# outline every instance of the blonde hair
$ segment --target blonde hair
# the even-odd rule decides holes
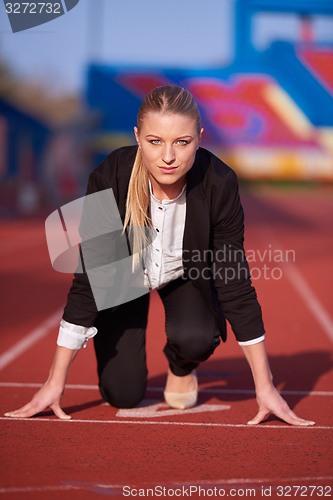
[[[148,242],[147,233],[147,227],[151,227],[151,221],[148,215],[149,203],[149,194],[148,171],[144,164],[142,157],[141,149],[138,148],[129,183],[128,193],[126,203],[126,212],[124,224],[124,231],[128,226],[133,239],[133,271],[140,261],[141,255]],[[200,136],[201,124],[200,114],[196,103],[192,95],[187,90],[175,85],[166,85],[168,86],[157,87],[148,94],[143,101],[140,107],[137,118],[137,127],[139,132],[146,114],[150,112],[155,112],[173,114],[179,114],[192,117],[196,124],[198,136]]]

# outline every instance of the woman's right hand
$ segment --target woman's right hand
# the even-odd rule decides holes
[[[33,397],[31,401],[24,406],[15,411],[12,411],[5,414],[6,417],[27,418],[37,414],[49,408],[53,411],[58,418],[68,420],[72,418],[64,412],[60,406],[61,399],[64,391],[68,370],[78,351],[69,349],[64,347],[57,346],[49,377],[45,384],[41,388]]]
[[[19,409],[9,412],[5,414],[6,417],[27,418],[37,414],[49,408],[51,409],[58,418],[68,420],[72,418],[70,415],[68,415],[61,409],[60,404],[64,388],[63,384],[56,384],[48,380],[34,396],[31,401]]]

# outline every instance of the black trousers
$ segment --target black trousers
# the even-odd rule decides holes
[[[119,408],[131,408],[138,404],[143,398],[145,393],[147,377],[145,338],[149,301],[149,293],[137,299],[122,305],[100,312],[95,325],[98,329],[98,333],[94,338],[94,343],[98,366],[99,384],[102,397],[112,405]],[[207,360],[220,342],[219,335],[219,330],[214,317],[205,304],[200,294],[191,281],[179,278],[158,291],[164,305],[166,320],[165,325],[167,340],[164,352],[168,360],[171,371],[178,376],[186,376],[203,361]]]

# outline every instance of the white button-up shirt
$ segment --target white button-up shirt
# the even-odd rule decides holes
[[[149,182],[150,194],[150,214],[153,228],[155,232],[153,241],[149,246],[145,257],[144,266],[144,270],[148,286],[152,289],[158,289],[183,275],[182,252],[183,239],[186,213],[186,184],[183,188],[181,192],[175,199],[159,201],[152,193],[151,186]]]

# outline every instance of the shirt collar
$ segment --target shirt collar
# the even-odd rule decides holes
[[[183,195],[186,189],[187,184],[185,182],[185,184],[180,193],[176,198],[170,200],[166,199],[161,201],[156,198],[153,194],[152,192],[152,188],[150,179],[148,179],[149,185],[149,189],[151,198],[158,203],[161,204],[165,205],[174,203],[176,201]]]

